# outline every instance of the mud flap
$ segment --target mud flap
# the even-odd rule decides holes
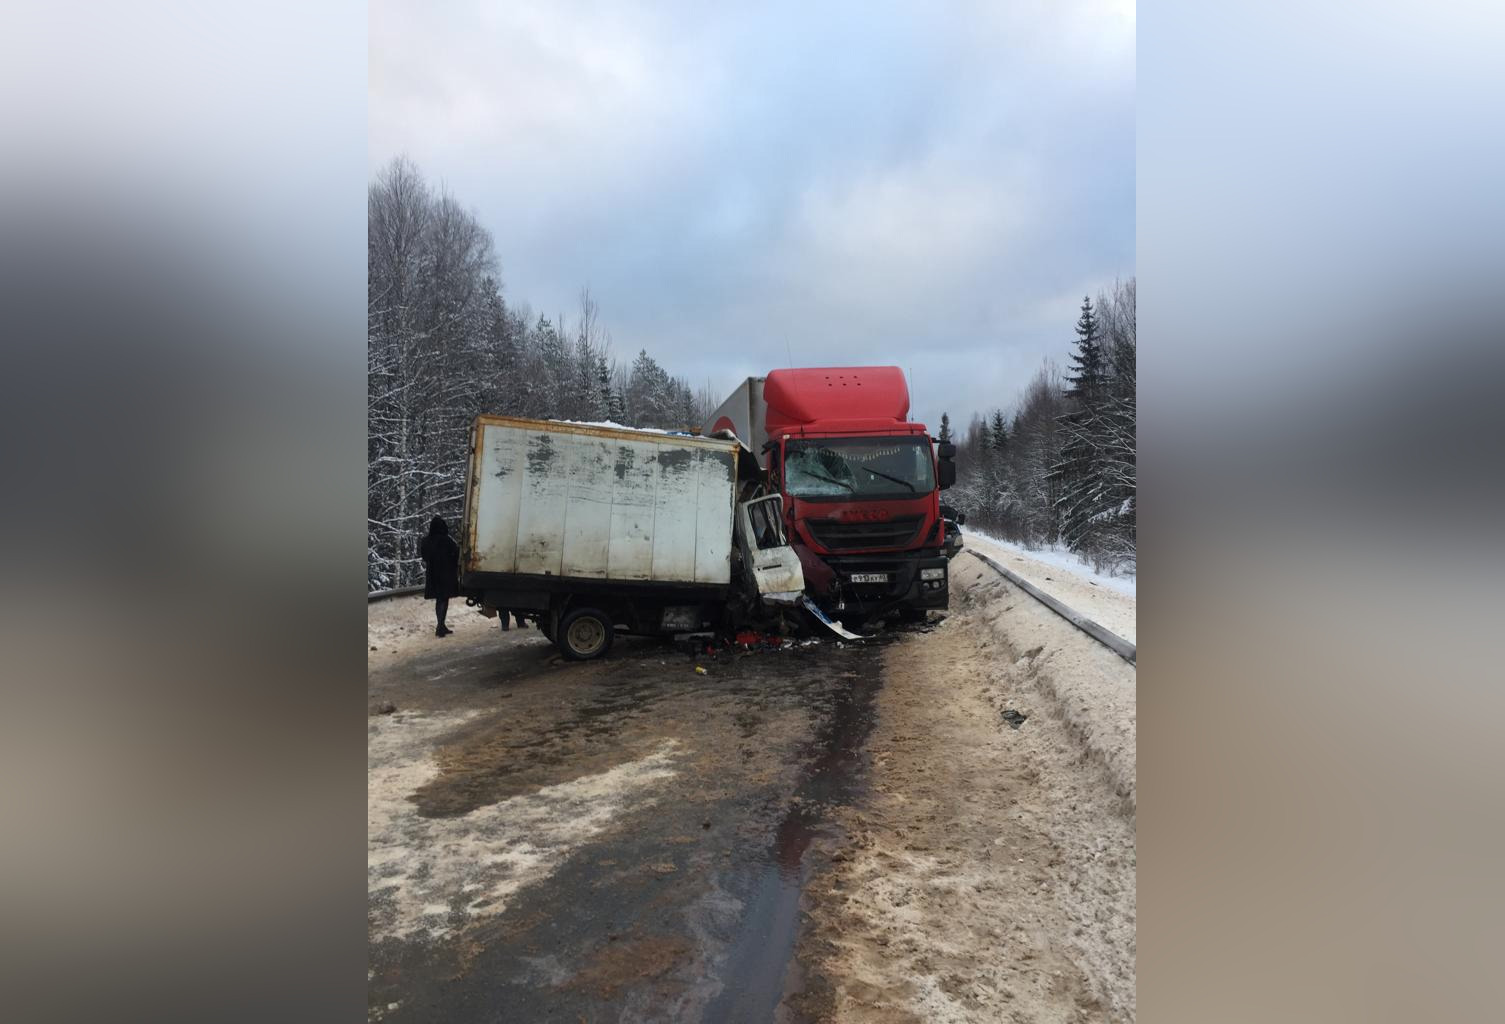
[[[802,605],[816,618],[839,636],[848,640],[860,640],[864,638],[851,632],[832,620],[806,595],[801,598]]]

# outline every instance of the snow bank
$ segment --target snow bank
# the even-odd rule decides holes
[[[1089,757],[1103,767],[1131,816],[1137,803],[1136,739],[1137,679],[1135,668],[975,558],[953,566],[953,605],[964,621],[991,634],[984,642],[996,645],[995,675],[990,686],[1000,701],[1020,701],[1033,694],[1069,727]],[[1039,704],[1025,703],[1028,713],[1044,710]]]
[[[1098,572],[1085,562],[1080,555],[1058,544],[1032,549],[1017,543],[1004,540],[970,527],[962,527],[964,545],[975,537],[998,549],[1013,552],[1031,560],[1066,571],[1097,584],[1130,596],[1136,596],[1137,586],[1137,576],[1112,576]]]
[[[1034,552],[964,528],[963,533],[963,553],[969,549],[992,558],[1052,597],[1132,643],[1137,643],[1137,605],[1134,580],[1109,578],[1096,573],[1077,561],[1075,554],[1058,550]]]

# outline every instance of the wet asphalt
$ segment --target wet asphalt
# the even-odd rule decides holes
[[[787,650],[692,655],[663,642],[620,637],[608,660],[585,664],[564,663],[536,631],[490,632],[451,647],[428,648],[370,672],[370,699],[419,710],[479,709],[479,716],[439,743],[439,775],[409,797],[422,816],[453,816],[631,761],[673,739],[680,754],[675,777],[657,785],[653,800],[623,813],[610,829],[570,853],[547,878],[517,892],[502,911],[441,940],[372,940],[368,999],[373,1018],[394,1021],[762,1021],[814,1019],[810,994],[821,987],[792,957],[801,925],[801,894],[813,871],[842,844],[831,810],[862,798],[867,766],[863,748],[874,722],[874,698],[882,684],[881,648],[902,635],[856,645],[831,640]]]

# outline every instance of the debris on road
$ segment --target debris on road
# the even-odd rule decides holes
[[[839,636],[847,640],[859,640],[864,639],[859,635],[847,630],[840,624],[832,620],[807,596],[801,596],[801,605],[824,625]]]

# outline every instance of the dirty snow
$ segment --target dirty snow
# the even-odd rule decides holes
[[[368,886],[374,897],[370,925],[372,939],[425,937],[439,939],[474,919],[500,913],[515,892],[550,875],[574,849],[608,828],[623,813],[655,798],[654,785],[675,775],[676,741],[666,741],[654,753],[601,772],[495,803],[456,817],[423,818],[408,797],[439,774],[433,750],[437,742],[479,715],[473,710],[451,715],[402,712],[371,720],[368,753]]]
[[[835,864],[811,881],[810,925],[801,942],[801,959],[830,989],[822,1016],[841,1022],[1132,1021],[1135,1017],[1136,846],[1133,809],[1134,669],[990,571],[979,583],[965,573],[953,592],[953,614],[939,629],[887,650],[877,726],[869,741],[872,798],[842,815],[851,839]],[[1028,715],[1019,730],[1003,724],[1002,711],[1014,709]]]
[[[399,711],[370,719],[369,848],[370,930],[373,946],[405,940],[460,957],[467,991],[484,992],[489,980],[464,973],[472,942],[515,943],[540,998],[564,998],[566,972],[611,1004],[618,1019],[688,1019],[715,993],[715,970],[747,905],[722,884],[733,854],[768,841],[741,805],[799,763],[820,716],[802,696],[835,665],[775,657],[711,664],[707,677],[693,673],[693,662],[652,656],[548,668],[556,657],[535,630],[508,633],[467,609],[452,610],[453,638],[433,638],[431,602],[401,597],[367,609],[374,699],[393,699]],[[883,647],[865,797],[829,812],[844,834],[806,887],[795,966],[808,984],[785,1001],[812,1019],[855,1022],[1036,1020],[1133,1021],[1135,1014],[1135,670],[973,557],[953,561],[953,615],[937,627]],[[555,884],[558,869],[574,857],[593,864],[603,890],[630,900],[653,890],[686,894],[683,931],[628,931],[618,939],[587,929],[557,950],[527,953],[540,934],[522,920],[516,938],[496,939],[497,914],[517,913],[529,886]],[[454,817],[422,817],[413,797],[454,782],[456,765],[514,765],[501,792],[459,788]],[[1124,603],[1132,626],[1133,598],[1036,562],[1044,587],[1080,587],[1065,601],[1115,628],[1089,601]],[[608,734],[553,728],[586,708],[607,712]],[[636,851],[637,835],[622,830],[649,807],[659,845]],[[405,992],[401,973],[382,976],[371,1017]],[[623,982],[640,962],[666,973]],[[602,852],[626,837],[629,860]],[[548,739],[543,747],[517,745],[532,733]],[[728,686],[745,671],[758,687]],[[1004,712],[1024,714],[1020,728],[1009,728]],[[679,865],[666,884],[660,870]]]
[[[1135,667],[1055,614],[1031,596],[984,565],[981,579],[969,578],[964,582],[967,619],[992,635],[983,641],[997,646],[1013,664],[999,667],[1006,674],[1022,664],[1033,688],[1049,701],[1050,712],[1063,720],[1085,752],[1103,768],[1131,814],[1136,804],[1137,782],[1136,766],[1137,672]]]
[[[368,603],[368,670],[385,666],[420,653],[438,653],[481,639],[489,632],[500,641],[500,627],[497,619],[484,617],[476,609],[467,607],[462,599],[451,599],[445,622],[454,635],[442,638],[435,636],[434,602],[415,594],[381,599]],[[540,636],[536,631],[520,635]]]

